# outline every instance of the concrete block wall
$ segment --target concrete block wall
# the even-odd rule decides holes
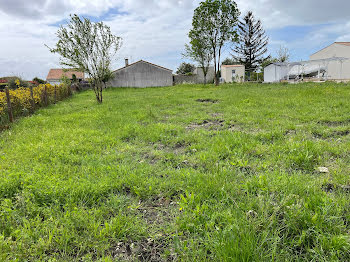
[[[154,87],[173,86],[173,76],[172,71],[152,64],[144,61],[140,61],[120,69],[114,72],[114,79],[108,83],[108,86],[117,87],[134,87],[143,88],[150,87]]]

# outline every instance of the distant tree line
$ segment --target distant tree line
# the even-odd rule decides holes
[[[186,75],[190,75],[193,74],[193,73],[196,68],[196,66],[194,64],[183,62],[179,67],[176,72],[176,74]]]

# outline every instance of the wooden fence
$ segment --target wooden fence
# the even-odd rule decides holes
[[[22,92],[17,98],[13,95],[16,90],[10,92],[10,91],[7,85],[4,91],[5,97],[2,95],[4,101],[0,102],[0,107],[2,106],[2,118],[0,122],[4,122],[3,118],[7,113],[8,122],[12,123],[16,117],[22,114],[17,112],[30,111],[28,112],[32,113],[38,108],[47,106],[50,104],[54,104],[63,99],[69,96],[71,96],[72,92],[70,86],[66,86],[62,85],[58,86],[44,85],[40,85],[39,87],[35,87],[36,91],[32,86],[27,88],[20,88],[18,92]],[[21,97],[25,104],[26,105],[21,105],[18,101],[18,97]]]

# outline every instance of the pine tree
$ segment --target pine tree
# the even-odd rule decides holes
[[[254,72],[265,60],[269,58],[264,56],[267,51],[268,39],[263,28],[260,20],[256,20],[252,12],[250,10],[243,19],[243,21],[239,21],[238,27],[239,41],[237,45],[231,50],[234,52],[233,57],[236,60],[245,65],[247,72]]]

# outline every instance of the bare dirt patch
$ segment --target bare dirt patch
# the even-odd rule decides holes
[[[156,197],[151,200],[143,202],[139,202],[141,203],[137,209],[138,212],[140,212],[146,222],[150,225],[154,225],[159,226],[159,224],[169,223],[176,217],[172,214],[175,209],[177,203],[169,199],[163,197],[159,197],[159,198]]]
[[[324,185],[323,184],[322,188],[325,192],[332,193],[338,191],[336,192],[350,193],[350,186],[348,185],[340,185],[329,183]]]
[[[216,99],[212,99],[209,98],[205,99],[197,99],[196,102],[203,103],[213,103],[214,104],[219,102],[220,101]]]
[[[155,155],[151,152],[145,152],[142,157],[142,158],[139,162],[139,163],[143,163],[146,162],[152,165],[154,165],[161,161],[161,158]]]
[[[8,125],[2,125],[4,126],[0,126],[0,132],[10,129],[10,126]]]
[[[203,129],[218,131],[220,130],[239,131],[241,131],[241,129],[236,125],[229,123],[224,120],[220,119],[208,119],[198,123],[193,123],[186,127],[186,129],[190,130]]]
[[[332,132],[333,136],[346,136],[350,134],[350,131],[349,130],[345,130],[343,131],[334,131],[333,134]]]
[[[116,246],[111,247],[110,251],[113,257],[119,259],[123,261],[152,261],[156,262],[175,261],[176,257],[174,250],[170,250],[169,254],[166,258],[163,254],[166,249],[168,249],[170,238],[166,236],[159,236],[155,238],[144,239],[140,241],[132,243],[128,243],[120,242],[115,245]]]
[[[295,130],[289,130],[285,131],[284,135],[287,136],[292,136],[297,134],[297,131]]]
[[[161,163],[167,162],[168,156],[167,158],[167,154],[173,154],[176,156],[178,156],[186,154],[192,154],[195,152],[194,151],[190,149],[191,143],[187,141],[181,140],[174,143],[168,144],[164,144],[160,142],[153,143],[149,143],[147,147],[148,150],[142,150],[144,151],[138,153],[139,162],[140,164],[145,163],[147,163],[151,165],[155,165]]]
[[[336,137],[341,137],[346,136],[350,134],[350,130],[335,130],[328,133],[321,133],[316,131],[312,132],[313,137],[317,139],[328,139]]]
[[[340,126],[350,124],[350,119],[346,119],[346,120],[337,121],[325,120],[319,121],[318,124],[320,124],[330,126]]]
[[[177,155],[185,153],[189,146],[190,148],[191,144],[192,143],[185,141],[179,141],[174,144],[171,145],[159,143],[153,144],[155,149],[158,150],[170,153],[173,153]]]
[[[129,242],[121,242],[117,243],[110,248],[110,254],[115,258],[125,261],[153,261],[157,262],[166,261],[176,261],[176,255],[173,248],[171,247],[172,237],[162,231],[162,227],[173,222],[176,216],[176,202],[163,197],[154,197],[153,199],[142,202],[141,200],[135,211],[140,214],[148,225],[151,231],[155,233],[150,237],[139,241]],[[167,249],[167,255],[164,254]]]
[[[224,115],[221,113],[213,113],[212,112],[211,117],[216,118],[221,117]]]
[[[225,128],[225,121],[223,120],[217,119],[213,119],[215,120],[205,120],[199,123],[190,124],[187,128],[188,129],[193,129],[204,128],[210,130],[221,130]]]

